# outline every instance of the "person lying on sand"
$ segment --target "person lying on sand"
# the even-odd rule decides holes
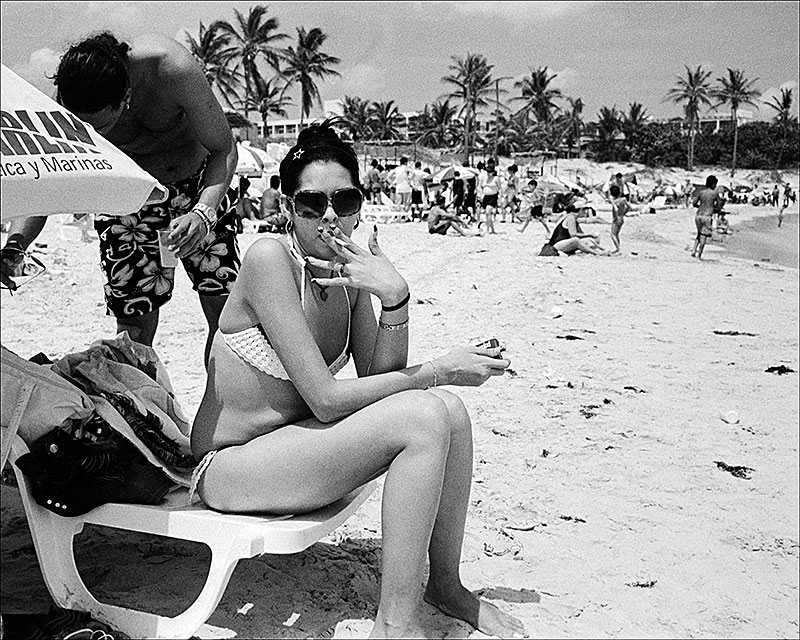
[[[458,574],[473,470],[471,422],[463,401],[441,385],[476,386],[504,373],[510,363],[497,348],[462,347],[421,364],[408,365],[409,286],[380,248],[375,226],[365,249],[351,240],[363,201],[357,156],[326,121],[304,129],[280,165],[281,189],[289,221],[286,237],[259,239],[249,248],[223,313],[211,348],[206,389],[192,428],[192,451],[200,462],[195,480],[198,493],[209,507],[225,512],[303,513],[325,506],[385,472],[383,492],[381,594],[372,637],[422,637],[417,612],[423,598],[447,614],[468,622],[483,633],[504,637],[522,637],[523,623],[465,589]],[[335,375],[353,356],[358,378],[337,379]],[[376,321],[371,297],[381,300],[380,318]],[[422,591],[426,557],[430,561],[427,587]]]
[[[606,256],[610,254],[599,243],[598,235],[584,232],[578,223],[578,219],[588,217],[588,211],[576,211],[571,205],[567,212],[557,222],[550,239],[549,244],[562,253],[570,255],[579,251],[590,254]]]

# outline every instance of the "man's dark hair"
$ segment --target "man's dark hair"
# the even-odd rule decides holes
[[[272,175],[270,178],[270,187],[277,190],[279,188],[280,184],[280,176],[278,175]]]
[[[98,112],[107,107],[118,109],[129,87],[129,77],[127,68],[129,45],[120,42],[109,32],[103,32],[86,39],[70,47],[62,57],[53,80],[57,88],[57,101],[72,112],[89,114]]]
[[[378,162],[377,159],[373,159],[371,162],[371,166],[373,167],[377,167],[378,166]]]
[[[401,165],[407,164],[408,162],[408,158],[406,157],[401,157],[400,162]]]
[[[414,166],[418,169],[421,168],[421,163],[420,161],[416,161]]]
[[[610,195],[615,198],[619,197],[620,195],[620,189],[618,185],[612,185],[610,188]]]
[[[717,178],[713,175],[709,175],[706,179],[705,183],[706,187],[712,189],[716,188],[718,182]]]

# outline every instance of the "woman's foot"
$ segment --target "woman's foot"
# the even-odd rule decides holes
[[[461,585],[457,586],[452,593],[443,593],[436,590],[429,584],[424,595],[424,600],[444,613],[452,617],[465,621],[483,633],[501,638],[524,638],[526,631],[524,625],[516,618],[502,611],[494,605],[472,593]]]

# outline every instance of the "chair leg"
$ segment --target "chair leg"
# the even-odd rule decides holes
[[[232,541],[220,538],[216,543],[209,543],[212,555],[208,576],[201,592],[192,604],[180,614],[174,617],[162,616],[142,611],[97,602],[88,610],[94,618],[111,626],[133,638],[188,638],[195,634],[213,613],[219,603],[239,559],[250,556],[247,541],[242,539]]]
[[[33,502],[24,492],[23,499],[29,501],[27,512],[30,521],[30,528],[41,570],[46,586],[56,604],[63,608],[85,610],[99,604],[88,590],[79,573],[75,561],[73,544],[74,536],[82,531],[84,523],[81,519],[66,519],[56,516]]]

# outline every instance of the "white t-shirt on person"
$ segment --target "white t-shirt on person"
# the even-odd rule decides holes
[[[411,184],[412,170],[406,165],[401,164],[393,170],[395,189],[396,193],[410,193],[412,190]]]

